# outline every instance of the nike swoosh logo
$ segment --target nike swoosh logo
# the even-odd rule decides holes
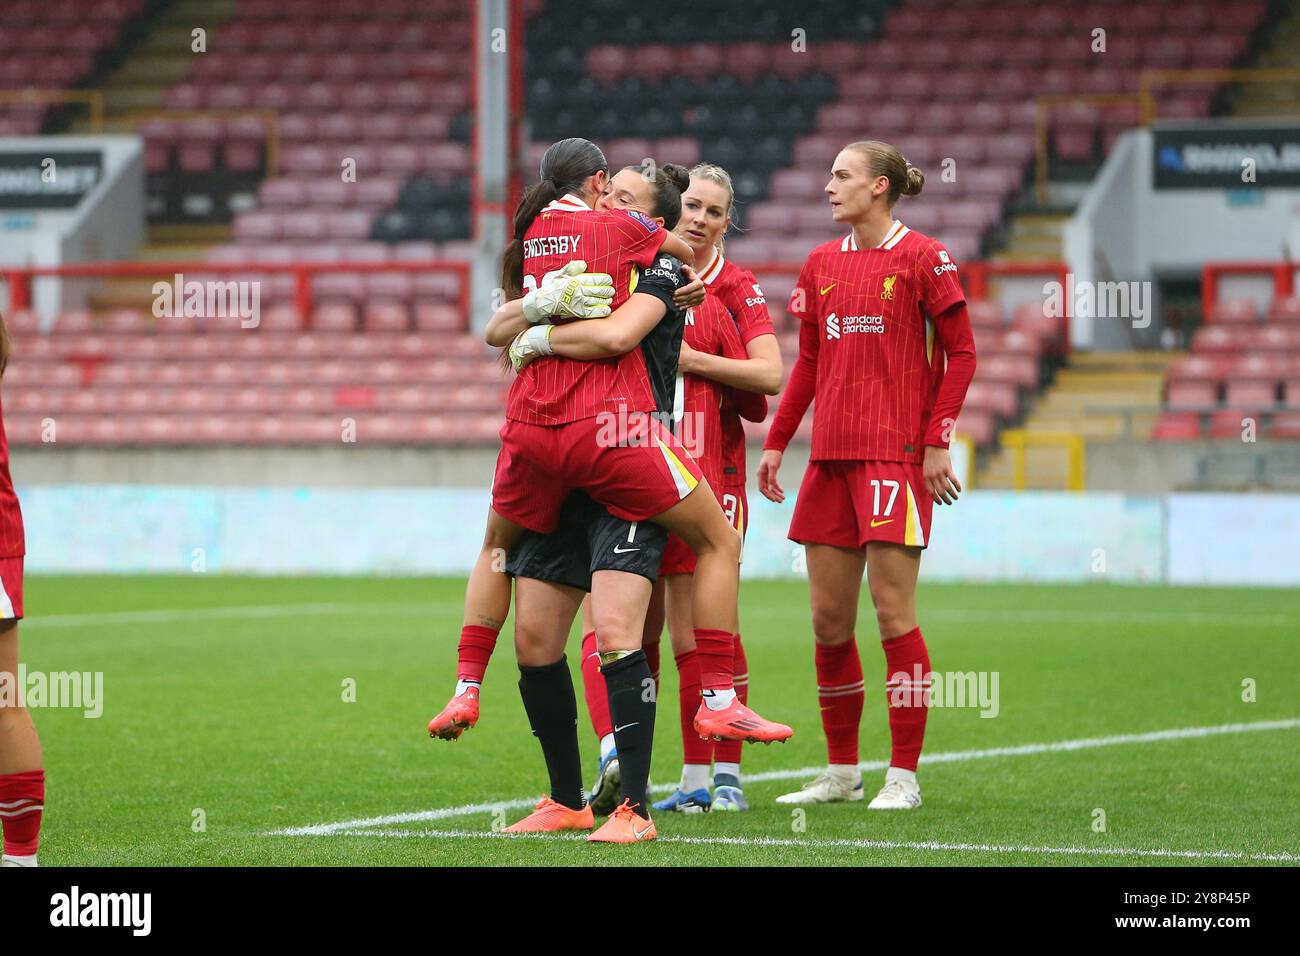
[[[831,283],[831,284],[819,289],[819,295],[824,295],[828,293],[837,283]]]
[[[880,521],[873,519],[871,522],[871,527],[874,528],[887,524],[895,520],[891,518]]]
[[[643,830],[636,830],[634,827],[634,834],[637,840],[642,840],[651,830],[653,826],[648,826]]]
[[[615,726],[614,731],[619,732],[627,729],[634,726],[638,726],[639,722],[634,722],[627,725],[619,726]]]
[[[614,550],[613,548],[614,553],[619,554],[631,552],[635,552],[641,550],[640,548],[622,548],[619,546],[615,546]]]

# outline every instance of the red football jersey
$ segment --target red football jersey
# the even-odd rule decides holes
[[[7,442],[3,424],[3,409],[0,405],[0,558],[18,557],[25,554],[25,542],[22,515],[10,475]]]
[[[739,330],[741,342],[746,345],[755,337],[765,334],[775,334],[775,329],[767,308],[764,294],[753,273],[726,259],[722,254],[718,254],[711,263],[698,273],[707,286],[709,295],[717,296],[730,313]]]
[[[547,275],[574,259],[586,260],[588,271],[611,274],[616,292],[610,308],[617,309],[629,298],[633,276],[652,262],[668,234],[651,219],[633,210],[594,211],[576,196],[568,195],[546,207],[525,233],[523,267],[525,291],[539,286]],[[623,405],[629,411],[653,412],[655,405],[645,364],[638,348],[619,357],[595,361],[580,361],[554,356],[531,363],[521,371],[508,392],[506,418],[533,424],[554,425],[590,418]]]
[[[933,318],[966,299],[953,261],[942,244],[895,221],[883,241],[872,249],[859,249],[853,234],[814,248],[807,259],[791,299],[790,312],[816,328],[817,358],[812,459],[876,460],[922,462],[930,412],[945,372],[945,355],[935,345]],[[789,422],[773,423],[773,431],[783,433]]]
[[[754,274],[719,255],[699,274],[707,286],[709,297],[717,296],[730,313],[739,333],[741,343],[745,345],[760,335],[775,334],[775,328],[767,308],[764,294]],[[724,405],[722,414],[723,450],[722,483],[728,487],[744,486],[746,479],[746,438],[740,417],[729,402]],[[747,359],[747,353],[743,351],[736,358]]]
[[[699,463],[712,489],[718,494],[723,486],[726,443],[724,416],[738,417],[729,400],[730,388],[714,380],[694,375],[681,375],[679,379],[684,417],[677,429],[678,437]],[[701,305],[688,310],[682,340],[699,352],[742,360],[746,354],[731,316],[721,302],[709,294]]]

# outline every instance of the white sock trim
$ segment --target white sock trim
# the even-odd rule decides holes
[[[707,707],[712,711],[724,710],[736,700],[737,696],[733,687],[725,690],[706,690],[702,692],[702,697]]]
[[[886,770],[886,784],[896,780],[901,780],[916,785],[917,781],[916,772],[891,766]]]
[[[687,794],[700,789],[708,790],[710,782],[710,765],[693,765],[687,764],[683,766],[680,789]]]

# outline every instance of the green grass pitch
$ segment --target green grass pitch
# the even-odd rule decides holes
[[[788,745],[746,747],[744,771],[768,777],[747,784],[748,814],[656,815],[661,841],[634,847],[597,846],[559,837],[512,838],[493,833],[495,802],[507,801],[506,821],[521,817],[520,802],[543,792],[546,776],[518,698],[509,624],[486,677],[481,723],[455,744],[430,740],[423,728],[453,687],[463,581],[423,579],[259,579],[197,576],[182,578],[29,577],[21,644],[28,671],[103,671],[105,711],[95,720],[69,709],[37,709],[49,784],[42,859],[44,865],[884,864],[895,865],[1284,864],[1300,862],[1300,626],[1300,595],[1288,591],[995,585],[920,587],[920,617],[936,671],[998,671],[1001,711],[991,720],[972,708],[931,710],[925,754],[943,758],[920,766],[925,805],[914,812],[876,813],[859,804],[812,807],[798,815],[772,801],[807,778],[775,776],[824,762],[804,583],[746,583],[742,588],[742,621],[751,670],[751,701],[767,716],[794,725],[796,736]],[[865,593],[860,632],[868,692],[862,730],[862,759],[888,758],[883,656],[871,634],[872,611]],[[676,782],[680,760],[675,670],[666,652],[653,775],[657,784]],[[1167,738],[1128,735],[1265,722],[1283,725]],[[595,772],[596,741],[584,714],[580,719],[586,777]],[[1116,736],[1122,740],[1069,749],[1030,746]],[[378,818],[303,835],[272,835],[279,831]],[[1254,680],[1256,701],[1242,701],[1245,680]],[[874,768],[865,774],[869,792],[884,776]],[[1020,746],[1025,753],[977,753]]]

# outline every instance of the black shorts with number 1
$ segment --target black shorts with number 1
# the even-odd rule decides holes
[[[655,582],[667,540],[667,532],[662,526],[649,522],[631,522],[616,518],[583,492],[574,492],[565,500],[556,530],[546,535],[528,531],[508,553],[506,571],[513,576],[534,579],[590,591],[592,573],[602,569],[638,574]]]

